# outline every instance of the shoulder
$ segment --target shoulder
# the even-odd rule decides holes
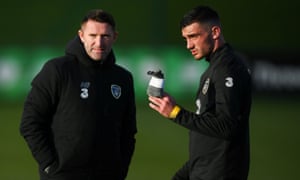
[[[117,64],[115,64],[114,67],[114,72],[117,73],[117,74],[122,76],[123,77],[129,78],[132,79],[132,74],[129,70],[124,67]]]
[[[251,78],[250,71],[250,69],[247,64],[245,59],[240,55],[237,53],[233,51],[229,51],[228,53],[223,54],[222,58],[218,59],[220,61],[214,70],[214,76],[215,81],[219,81],[221,80],[223,81],[227,79],[235,79],[235,80],[248,82]]]
[[[75,62],[75,59],[71,58],[73,57],[66,56],[62,56],[60,57],[56,57],[45,62],[40,71],[39,71],[34,79],[35,79],[35,81],[41,80],[52,79],[52,80],[60,77],[63,72],[66,71],[68,64]]]
[[[219,72],[230,73],[238,73],[249,69],[248,65],[246,62],[246,60],[242,55],[235,51],[231,50],[226,53],[225,52],[219,60],[219,62],[216,68],[217,68]]]
[[[77,60],[74,59],[76,58],[71,56],[65,55],[67,56],[62,56],[58,57],[48,60],[45,64],[45,66],[49,66],[58,67],[56,68],[62,67],[68,64],[73,63]]]
[[[63,73],[63,71],[66,71],[70,66],[76,62],[76,59],[74,57],[70,56],[59,56],[61,57],[56,57],[45,62],[42,68],[41,73],[44,71],[47,71],[47,73]]]

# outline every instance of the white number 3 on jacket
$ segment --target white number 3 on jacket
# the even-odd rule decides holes
[[[227,87],[233,87],[234,83],[233,82],[233,78],[232,77],[228,77],[224,79],[226,80],[225,85]]]

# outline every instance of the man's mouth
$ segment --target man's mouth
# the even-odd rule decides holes
[[[196,50],[192,50],[191,53],[192,55],[196,55],[197,53],[197,51]]]
[[[93,51],[96,53],[103,53],[104,51],[104,49],[102,48],[93,48]]]

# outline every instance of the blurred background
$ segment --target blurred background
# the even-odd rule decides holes
[[[68,1],[54,0],[45,2],[34,0],[21,1],[11,0],[1,4],[0,11],[1,32],[0,43],[0,159],[0,179],[7,180],[38,180],[37,167],[24,140],[19,133],[19,126],[24,99],[30,88],[30,82],[46,61],[54,57],[63,55],[65,44],[76,35],[81,19],[89,9],[101,8],[110,12],[114,15],[119,33],[119,37],[114,48],[117,58],[117,62],[132,72],[134,77],[136,93],[138,129],[136,149],[129,171],[127,180],[163,180],[170,179],[174,172],[183,165],[188,156],[188,130],[181,127],[163,118],[148,108],[146,90],[149,79],[146,71],[162,69],[166,76],[165,89],[175,97],[178,103],[194,112],[194,101],[199,79],[208,64],[204,61],[196,62],[186,49],[180,33],[179,22],[184,13],[195,6],[200,4],[209,5],[218,11],[221,18],[225,38],[240,54],[247,62],[251,68],[253,81],[253,103],[250,120],[251,130],[251,163],[249,180],[265,180],[300,179],[298,171],[300,158],[300,137],[297,132],[300,125],[299,119],[300,97],[299,28],[299,1],[289,0],[277,2],[269,0],[259,0],[247,1],[229,0],[225,1],[215,0],[184,1],[158,0],[129,1],[113,0],[76,0]]]

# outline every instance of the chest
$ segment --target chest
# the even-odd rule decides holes
[[[215,101],[216,93],[214,80],[213,71],[209,69],[202,75],[202,76],[200,80],[199,87],[197,93],[196,99],[197,111],[198,114],[213,108],[215,107]]]
[[[61,99],[64,100],[76,103],[87,103],[92,105],[115,104],[121,103],[126,95],[126,88],[127,90],[126,84],[123,78],[112,70],[94,69],[90,69],[83,67],[77,67],[72,68],[69,72],[66,72],[62,78],[61,90]]]

